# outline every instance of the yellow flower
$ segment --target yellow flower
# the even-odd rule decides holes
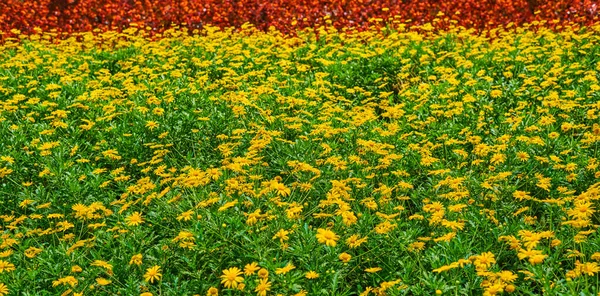
[[[104,278],[100,277],[101,278],[96,278],[96,281],[99,285],[104,286],[108,285],[113,281],[108,280]]]
[[[347,239],[346,240],[346,244],[351,248],[355,248],[359,246],[367,241],[368,237],[360,238],[360,236],[355,234],[356,235],[353,235]]]
[[[132,264],[138,265],[138,266],[142,264],[142,254],[137,254],[132,256],[129,262],[129,265],[134,265]]]
[[[504,270],[497,273],[496,274],[497,277],[505,283],[512,283],[519,277],[512,272],[507,270]]]
[[[506,293],[511,293],[515,291],[516,289],[516,287],[514,285],[511,284],[507,285],[504,289],[504,291],[508,292]]]
[[[28,207],[26,206],[36,201],[30,199],[26,199],[24,200],[20,203],[19,202],[19,207],[24,208]]]
[[[15,265],[7,261],[1,260],[0,261],[0,273],[4,273],[6,270],[6,272],[10,272],[15,270]]]
[[[222,279],[221,283],[227,288],[235,288],[237,287],[239,283],[243,282],[244,278],[240,276],[242,273],[240,269],[236,267],[234,267],[227,269],[223,270],[223,275],[221,275],[221,279]]]
[[[243,283],[239,283],[236,289],[240,291],[243,291],[245,288],[245,284]]]
[[[346,263],[350,261],[352,257],[350,254],[344,252],[339,255],[339,258],[342,262]]]
[[[289,263],[287,265],[282,268],[277,268],[275,272],[275,273],[279,275],[280,274],[285,274],[294,269],[295,269],[295,266],[293,264]]]
[[[107,262],[105,261],[100,260],[96,260],[90,265],[93,266],[98,266],[104,268],[109,271],[112,271],[113,266]]]
[[[567,210],[567,214],[571,217],[578,219],[587,219],[591,217],[596,211],[591,202],[587,201],[576,201],[575,203],[575,207],[572,209]]]
[[[456,268],[459,266],[455,261],[454,263],[450,263],[452,264],[442,266],[431,271],[439,273],[442,272]]]
[[[592,276],[596,273],[600,272],[600,266],[595,262],[585,262],[587,263],[580,264],[576,264],[576,269],[578,269],[578,272],[582,274]]]
[[[335,247],[339,238],[338,234],[337,236],[333,231],[327,229],[323,229],[319,228],[320,229],[317,229],[316,239],[317,238],[319,243],[325,244],[328,246]]]
[[[159,116],[164,114],[164,109],[162,108],[157,107],[155,108],[154,108],[152,112],[154,113],[152,114],[158,115],[159,115]]]
[[[369,268],[365,269],[365,272],[371,273],[375,273],[383,269],[379,267],[371,267],[373,268]]]
[[[290,232],[284,229],[280,229],[273,237],[272,239],[276,239],[279,238],[280,242],[283,243],[283,242],[288,240],[289,239],[288,235]]]
[[[472,256],[471,259],[476,268],[481,270],[485,270],[495,263],[496,263],[495,257],[493,253],[489,252],[485,252],[479,255]]]
[[[179,221],[190,221],[192,219],[192,215],[195,213],[191,210],[184,212],[179,215],[176,219]]]
[[[244,274],[247,276],[253,275],[256,271],[260,269],[260,267],[258,267],[258,263],[254,262],[247,264],[244,268]]]
[[[543,261],[547,256],[548,255],[536,255],[532,256],[527,260],[533,265],[534,265],[542,263]]]
[[[207,296],[218,296],[218,289],[214,287],[210,287],[212,288],[209,288],[207,292]]]
[[[425,249],[425,243],[423,242],[412,242],[407,249],[412,252],[417,252],[421,251]]]
[[[281,183],[279,183],[275,185],[274,188],[278,195],[283,196],[289,196],[291,192],[292,191],[283,184]]]
[[[153,121],[147,121],[147,122],[145,126],[151,130],[152,130],[158,127],[160,125],[157,122]]]
[[[518,200],[520,201],[522,200],[531,199],[531,196],[529,196],[529,192],[522,191],[518,191],[513,192],[513,197]]]
[[[72,287],[73,287],[78,284],[78,280],[75,277],[71,276],[67,276],[54,281],[53,280],[52,286],[55,287],[61,285],[68,285]]]
[[[147,282],[154,283],[155,280],[158,280],[157,281],[161,279],[162,275],[160,272],[160,269],[161,267],[157,265],[154,266],[149,268],[148,268],[144,276],[144,280]]]
[[[261,278],[267,278],[269,274],[268,270],[264,269],[266,268],[261,268],[258,272],[258,277]]]
[[[33,258],[37,256],[41,251],[42,253],[42,249],[33,247],[31,247],[24,251],[25,256],[29,258]]]
[[[134,212],[129,216],[125,218],[126,224],[129,226],[137,226],[143,223],[144,223],[141,213],[137,212]]]
[[[259,296],[265,296],[267,293],[267,291],[270,291],[271,283],[265,278],[266,279],[261,279],[259,283],[254,291],[258,293],[256,294]]]
[[[306,273],[305,277],[308,279],[315,279],[319,277],[319,274],[317,272],[313,271],[310,271]]]
[[[493,98],[497,98],[501,96],[502,95],[502,91],[500,90],[493,90],[490,92],[490,96]]]
[[[8,288],[4,283],[0,283],[0,296],[3,296],[8,294],[9,293],[9,289]]]

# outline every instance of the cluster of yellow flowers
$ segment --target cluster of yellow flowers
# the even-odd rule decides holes
[[[0,296],[13,292],[73,295],[112,294],[135,295],[271,295],[353,294],[384,295],[450,293],[599,294],[600,249],[598,205],[600,198],[600,82],[600,27],[564,28],[560,33],[542,28],[492,29],[479,35],[460,27],[438,32],[398,27],[358,31],[322,27],[288,36],[274,30],[265,33],[246,25],[240,30],[207,27],[195,36],[174,28],[152,39],[132,28],[124,32],[84,33],[56,41],[49,32],[0,45],[0,228]]]

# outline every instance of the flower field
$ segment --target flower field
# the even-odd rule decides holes
[[[45,19],[34,14],[52,10],[24,9],[32,5],[63,5],[68,16],[78,7],[94,7],[83,1],[12,1],[14,5],[0,4],[3,39],[0,57],[0,295],[586,295],[600,295],[600,215],[597,210],[600,198],[600,30],[594,2],[523,2],[537,9],[538,13],[491,14],[460,19],[447,2],[435,10],[419,1],[421,9],[435,18],[407,21],[421,10],[377,1],[377,14],[331,16],[303,25],[252,19],[250,10],[225,21],[210,21],[197,28],[176,24],[197,8],[194,0],[174,7],[170,19],[161,6],[144,22],[106,10],[116,28],[93,25],[98,15],[66,28],[63,15]],[[302,10],[322,6],[276,0],[263,7],[277,11],[301,11],[283,8],[293,4]],[[580,18],[548,17],[549,7],[561,7]],[[22,8],[20,20],[6,18],[8,10]],[[146,0],[122,4],[150,8]],[[474,10],[471,2],[460,2],[459,9]],[[120,1],[96,1],[110,8]],[[494,5],[522,5],[498,0]],[[203,2],[221,7],[231,2]],[[369,5],[350,1],[339,5]]]
[[[450,1],[430,0],[274,0],[270,1],[258,0],[160,0],[160,6],[149,0],[3,0],[0,4],[0,30],[9,36],[11,28],[27,33],[33,33],[37,27],[43,30],[68,33],[84,31],[120,29],[128,28],[131,23],[135,23],[142,27],[152,28],[151,34],[165,30],[173,24],[179,24],[192,30],[201,29],[204,25],[209,24],[223,28],[249,23],[262,30],[268,30],[271,26],[284,33],[293,33],[298,29],[320,25],[330,25],[339,29],[346,27],[367,28],[374,23],[383,22],[399,22],[420,25],[435,21],[437,27],[446,28],[451,25],[479,28],[491,27],[512,22],[516,24],[530,23],[536,21],[557,20],[561,23],[573,22],[583,24],[591,24],[599,21],[600,5],[597,0],[454,0]]]

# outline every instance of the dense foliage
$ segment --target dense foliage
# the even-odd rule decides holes
[[[0,2],[0,296],[9,295],[434,295],[600,295],[600,216],[598,209],[600,197],[600,42],[599,3],[594,0],[453,0],[376,0],[274,0],[182,0],[8,0]]]
[[[598,203],[600,196],[600,103],[599,81],[600,25],[556,32],[546,29],[493,29],[478,37],[462,27],[432,33],[426,25],[417,32],[402,27],[351,31],[326,27],[298,32],[293,38],[276,31],[264,32],[247,25],[238,31],[207,26],[194,36],[173,28],[154,41],[132,27],[124,32],[85,33],[51,43],[46,33],[0,46],[0,294],[19,295],[248,295],[367,295],[496,294],[501,293],[567,295],[599,293],[600,249]]]

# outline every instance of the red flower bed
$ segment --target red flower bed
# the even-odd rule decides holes
[[[447,21],[438,23],[438,26],[446,26],[452,19],[462,26],[480,28],[513,22],[517,24],[539,20],[551,20],[558,19],[562,22],[590,23],[596,21],[600,12],[598,1],[594,0],[456,0],[452,1],[434,0],[245,0],[163,0],[159,1],[141,0],[5,0],[0,2],[0,31],[8,32],[12,29],[17,29],[26,34],[34,32],[34,28],[38,27],[45,31],[55,29],[59,32],[68,32],[89,31],[95,29],[122,29],[134,23],[149,27],[158,32],[174,24],[185,24],[190,28],[199,28],[206,24],[212,24],[220,27],[239,26],[248,21],[263,30],[272,26],[284,32],[288,32],[300,28],[324,24],[326,15],[335,27],[363,27],[371,25],[373,18],[387,20],[394,15],[400,20],[420,24],[430,22],[444,13]]]

